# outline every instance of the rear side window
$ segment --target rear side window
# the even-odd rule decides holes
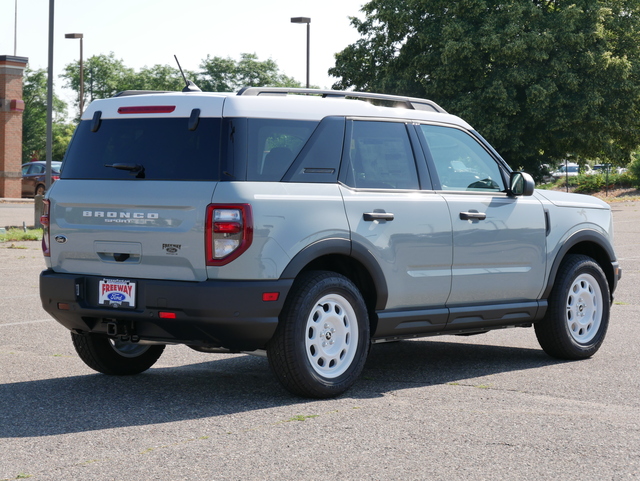
[[[218,180],[219,173],[221,118],[201,118],[195,130],[189,130],[189,118],[147,118],[145,119],[103,119],[97,132],[91,132],[91,121],[82,121],[78,127],[65,158],[63,179],[143,180]],[[122,164],[141,167],[144,169],[120,169],[106,166],[115,164]]]
[[[299,121],[268,119],[248,119],[248,138],[247,181],[280,181],[295,159],[319,123],[312,121]]]
[[[295,161],[294,167],[290,169],[285,180],[293,182],[306,183],[332,183],[337,181],[342,153],[345,125],[345,117],[326,117],[321,122]]]

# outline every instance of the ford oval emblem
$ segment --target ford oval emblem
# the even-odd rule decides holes
[[[67,239],[67,237],[63,235],[56,235],[54,238],[56,242],[62,244],[66,243]]]

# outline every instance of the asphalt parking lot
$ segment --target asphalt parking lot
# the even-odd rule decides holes
[[[508,329],[470,337],[440,337],[373,346],[361,381],[343,396],[333,400],[313,401],[292,397],[272,378],[266,359],[242,355],[202,354],[181,346],[169,346],[154,368],[139,376],[118,378],[95,374],[76,355],[67,331],[49,318],[39,305],[38,275],[44,266],[38,242],[0,243],[0,480],[28,479],[39,480],[178,480],[247,479],[354,480],[369,479],[392,480],[615,480],[640,479],[640,202],[613,203],[616,234],[615,245],[623,271],[605,344],[591,360],[564,363],[547,357],[539,348],[532,329]]]

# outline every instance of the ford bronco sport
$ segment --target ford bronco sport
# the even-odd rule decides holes
[[[531,176],[512,169],[472,127],[429,100],[363,93],[297,89],[247,88],[237,94],[190,92],[124,92],[113,98],[94,101],[84,113],[64,160],[61,176],[45,197],[43,249],[48,268],[39,277],[43,307],[69,331],[78,354],[91,369],[110,375],[136,374],[151,368],[168,344],[180,343],[202,352],[266,352],[272,371],[285,388],[298,395],[321,398],[339,395],[353,385],[363,368],[371,343],[438,335],[469,335],[499,328],[533,326],[542,349],[558,359],[581,359],[594,355],[605,338],[613,292],[621,274],[612,245],[612,217],[608,205],[593,197],[535,190]]]

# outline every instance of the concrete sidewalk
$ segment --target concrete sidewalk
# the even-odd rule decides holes
[[[22,204],[33,204],[35,199],[31,198],[0,198],[0,204],[8,203],[13,204],[17,203]]]
[[[37,225],[35,217],[35,204],[34,199],[26,199],[0,198],[0,228],[17,227],[21,228],[24,226],[29,227],[33,227]]]

